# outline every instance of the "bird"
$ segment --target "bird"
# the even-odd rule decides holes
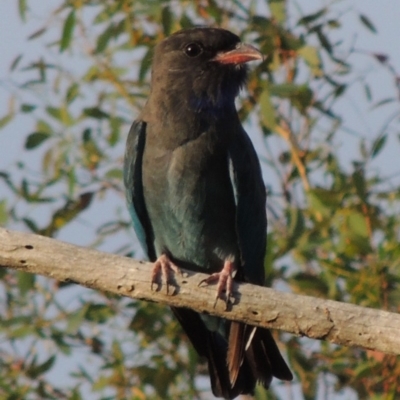
[[[233,282],[244,282],[264,286],[264,258],[266,250],[266,192],[258,157],[250,139],[241,124],[235,105],[235,98],[246,82],[248,61],[263,60],[261,53],[253,46],[243,43],[237,35],[225,29],[212,27],[195,27],[175,32],[155,46],[151,70],[151,90],[146,102],[138,117],[133,123],[127,139],[124,161],[124,181],[127,203],[137,236],[150,261],[154,263],[151,277],[152,285],[165,278],[167,289],[181,268],[210,275],[201,284],[217,284],[216,297],[230,303]],[[242,394],[253,394],[257,382],[268,388],[273,377],[290,382],[293,377],[269,330],[198,313],[186,308],[170,307],[198,354],[207,359],[212,391],[215,397],[232,399]]]

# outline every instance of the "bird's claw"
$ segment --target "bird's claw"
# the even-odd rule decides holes
[[[167,295],[169,294],[169,287],[173,285],[174,289],[172,295],[176,294],[177,286],[174,277],[175,273],[182,275],[182,273],[178,267],[174,264],[166,254],[163,254],[155,261],[152,273],[151,284],[151,290],[153,290],[153,285],[157,285],[156,291],[160,288],[162,280],[166,283]]]
[[[235,269],[234,265],[232,261],[225,261],[223,269],[218,273],[213,273],[208,278],[201,280],[198,286],[201,286],[203,283],[208,285],[213,283],[217,283],[217,293],[214,304],[215,309],[218,299],[224,300],[226,305],[226,310],[231,303],[231,299],[233,290],[233,273]],[[223,295],[225,291],[225,296]]]

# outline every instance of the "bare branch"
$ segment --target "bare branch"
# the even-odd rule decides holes
[[[178,307],[187,307],[194,310],[258,326],[281,330],[295,334],[348,346],[357,346],[394,354],[400,354],[400,315],[383,311],[327,300],[281,292],[249,284],[235,285],[234,295],[237,301],[228,312],[221,300],[214,309],[215,287],[198,287],[199,283],[206,275],[183,270],[183,276],[176,276],[177,289],[175,295],[167,295],[165,285],[158,292],[150,289],[151,264],[69,244],[42,236],[0,229],[0,267],[11,268],[31,273],[43,275],[61,281],[72,281],[87,287],[142,300],[152,301]]]

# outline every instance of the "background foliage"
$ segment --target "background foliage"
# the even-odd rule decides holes
[[[21,23],[34,22],[37,26],[26,41],[40,44],[41,51],[32,59],[20,54],[13,60],[8,78],[9,105],[0,117],[0,126],[3,130],[19,118],[29,121],[23,133],[25,146],[15,163],[0,171],[0,221],[3,225],[142,258],[124,206],[121,169],[124,143],[130,124],[143,105],[149,91],[149,70],[153,46],[172,32],[198,24],[217,25],[230,29],[268,55],[267,61],[252,67],[247,89],[239,100],[240,114],[256,142],[262,160],[269,197],[269,245],[265,265],[269,285],[300,293],[398,312],[400,255],[399,238],[399,212],[400,184],[396,167],[392,176],[381,170],[390,149],[399,145],[399,79],[387,55],[378,52],[363,54],[345,40],[340,18],[351,13],[356,23],[353,30],[362,34],[377,34],[372,21],[345,2],[327,4],[310,14],[303,13],[299,4],[291,0],[237,1],[61,0],[39,18],[30,0],[18,0]],[[158,305],[132,301],[21,273],[0,269],[0,398],[9,399],[167,399],[210,398],[206,366],[197,356],[167,309]],[[280,333],[280,341],[296,377],[293,385],[276,382],[268,393],[258,388],[257,399],[332,399],[342,392],[346,398],[372,399],[395,399],[400,397],[400,366],[396,357],[297,338]],[[389,105],[393,111],[380,129],[365,132],[348,129],[339,106],[354,86],[361,90],[370,110],[383,113]],[[354,56],[365,57],[393,82],[393,91],[382,98],[375,95],[372,75],[358,73]],[[4,140],[0,152],[8,151]]]

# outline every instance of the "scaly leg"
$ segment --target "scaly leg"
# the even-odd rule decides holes
[[[225,291],[225,302],[227,307],[230,302],[230,298],[232,297],[233,285],[233,274],[235,270],[235,264],[230,260],[225,260],[224,265],[221,272],[212,274],[207,278],[203,280],[199,283],[199,286],[204,283],[206,284],[217,283],[217,293],[214,305],[215,308],[218,299],[224,300],[223,292]]]
[[[151,290],[153,290],[153,284],[157,284],[157,291],[161,285],[162,281],[166,282],[167,294],[169,294],[169,285],[176,286],[174,278],[175,273],[181,274],[180,270],[170,259],[166,254],[162,254],[155,262],[152,272],[151,285]],[[175,294],[175,289],[174,291],[172,294]]]

